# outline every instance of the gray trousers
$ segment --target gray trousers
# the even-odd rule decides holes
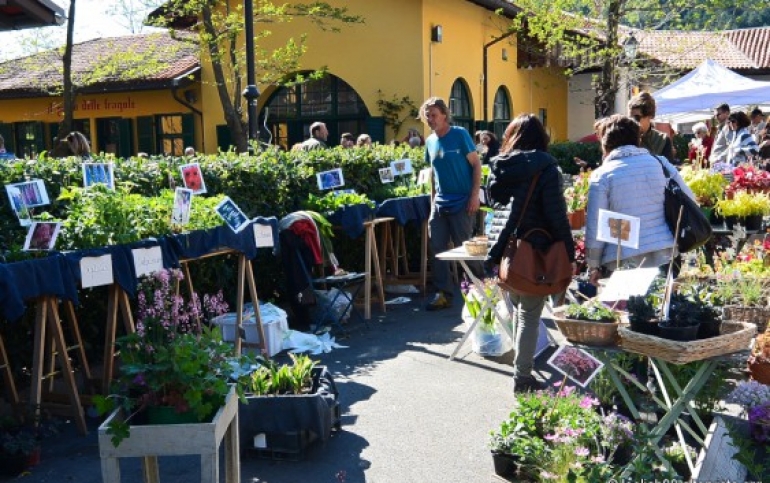
[[[476,217],[475,215],[469,215],[464,209],[456,214],[439,214],[434,206],[428,222],[430,244],[432,252],[432,283],[437,289],[450,294],[454,293],[454,288],[450,283],[449,262],[436,259],[435,255],[449,249],[449,241],[453,243],[454,247],[462,247],[462,242],[471,238]],[[483,274],[483,267],[481,262],[467,262],[469,267],[478,278]]]
[[[510,300],[515,311],[513,315],[516,328],[514,346],[515,353],[514,362],[514,377],[530,376],[534,365],[534,359],[539,333],[539,327],[541,314],[548,296],[529,296],[510,293]]]

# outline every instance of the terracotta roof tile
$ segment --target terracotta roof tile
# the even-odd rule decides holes
[[[199,66],[198,47],[196,43],[173,39],[167,32],[90,40],[76,45],[73,50],[72,72],[75,83],[84,88],[98,86],[102,88],[130,84],[138,88],[161,88],[169,85],[171,80]],[[0,64],[0,97],[48,94],[53,94],[62,87],[62,69],[61,52],[57,49],[26,57],[12,60]],[[191,38],[191,34],[184,33],[181,38]]]
[[[713,32],[679,31],[642,31],[633,33],[640,41],[639,52],[647,56],[658,60],[672,67],[687,69],[695,68],[706,59],[711,59],[730,69],[745,70],[770,68],[770,27]]]

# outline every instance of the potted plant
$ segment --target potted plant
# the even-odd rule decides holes
[[[130,424],[143,422],[133,417],[142,413],[149,424],[193,423],[209,420],[225,401],[231,389],[233,368],[249,364],[251,360],[247,355],[237,357],[232,346],[224,342],[218,327],[210,328],[200,324],[200,317],[221,315],[228,310],[221,294],[205,297],[203,306],[195,293],[188,302],[176,292],[176,285],[183,277],[181,271],[164,269],[143,279],[139,286],[136,332],[123,337],[117,343],[120,349],[120,371],[115,383],[116,392],[106,397],[95,397],[95,404],[100,413],[107,413],[120,406],[126,414],[123,418],[111,418],[107,431],[116,447],[130,432]],[[242,387],[236,384],[237,392],[242,396]]]
[[[40,460],[40,451],[43,440],[59,433],[56,421],[46,418],[42,418],[30,411],[21,414],[0,414],[0,474],[7,476],[17,476],[31,466],[38,464]]]
[[[340,411],[336,386],[329,371],[306,355],[290,354],[291,364],[279,364],[274,361],[261,361],[261,365],[244,378],[245,399],[239,409],[239,429],[241,440],[251,445],[256,436],[262,435],[251,448],[257,451],[258,455],[270,457],[275,456],[294,458],[301,457],[306,446],[315,439],[328,440],[332,429],[340,427]]]
[[[734,320],[755,323],[760,333],[766,329],[770,315],[770,292],[767,280],[763,277],[748,274],[739,276],[735,275],[724,277],[716,283],[716,293],[724,304],[724,320]]]
[[[496,325],[497,318],[496,309],[501,301],[499,289],[494,279],[490,278],[483,281],[483,287],[477,287],[466,279],[461,282],[461,291],[465,304],[462,311],[462,318],[469,327],[478,317],[479,321],[474,330],[472,344],[474,352],[484,356],[499,356],[506,352],[503,342],[503,337]],[[490,306],[484,307],[485,299],[491,300]]]
[[[590,171],[580,173],[574,177],[573,184],[565,189],[564,195],[567,205],[568,216],[572,229],[578,230],[585,226],[586,218],[586,209],[590,184]]]
[[[627,302],[628,319],[630,324],[630,329],[634,331],[650,335],[657,335],[659,331],[658,326],[659,319],[657,317],[657,312],[651,300],[646,296],[630,296]]]
[[[727,402],[739,405],[747,418],[749,423],[751,438],[758,442],[765,443],[770,442],[770,386],[754,380],[739,382],[726,398]]]
[[[718,200],[722,198],[728,182],[722,174],[705,170],[694,170],[688,167],[684,167],[680,173],[688,186],[696,197],[697,201],[710,218],[714,206]]]
[[[679,293],[674,293],[671,297],[668,318],[659,322],[660,337],[672,340],[685,341],[695,340],[697,336],[700,323],[700,318],[705,306],[703,302],[698,299],[692,298]]]
[[[729,199],[723,199],[718,201],[716,205],[717,213],[726,218],[727,228],[731,230],[736,222],[742,224],[748,230],[759,230],[761,227],[762,217],[766,215],[770,214],[770,197],[764,193],[750,193],[747,191],[738,191]]]
[[[697,457],[696,450],[688,445],[683,446],[678,442],[664,448],[664,456],[669,462],[673,468],[682,479],[686,481],[690,479],[691,473],[687,460],[687,453],[689,453],[690,460],[694,462]]]
[[[748,360],[748,368],[752,379],[761,383],[770,385],[770,325],[763,333],[757,336],[754,346]]]

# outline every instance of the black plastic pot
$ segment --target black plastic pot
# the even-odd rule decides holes
[[[721,320],[711,320],[713,321],[701,322],[698,329],[697,338],[700,339],[704,339],[719,336],[721,332],[721,328],[722,322]]]
[[[630,329],[637,332],[649,335],[657,336],[659,333],[659,325],[658,320],[644,321],[637,321],[633,319],[629,319],[630,325]]]
[[[698,335],[699,324],[695,325],[682,327],[676,326],[670,326],[663,322],[659,324],[659,337],[667,339],[681,341],[691,341],[696,339]]]
[[[9,454],[3,451],[0,451],[0,475],[14,477],[21,474],[23,472],[29,467],[30,456],[29,455],[17,453],[13,454]]]
[[[743,223],[746,229],[752,231],[757,231],[761,230],[762,226],[763,216],[761,215],[753,215],[741,219],[741,223]]]
[[[503,453],[492,451],[493,466],[495,474],[501,477],[508,479],[514,477],[516,474],[516,460],[514,456],[508,453]]]

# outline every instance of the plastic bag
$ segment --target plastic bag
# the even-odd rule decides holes
[[[491,329],[485,328],[480,321],[476,326],[471,337],[472,350],[479,355],[486,357],[499,357],[513,349],[513,343],[507,333],[496,322]],[[499,301],[496,308],[499,315],[503,318],[502,323],[511,325],[511,318],[504,301]],[[463,307],[462,314],[466,327],[470,327],[474,320],[468,311],[466,307]]]

